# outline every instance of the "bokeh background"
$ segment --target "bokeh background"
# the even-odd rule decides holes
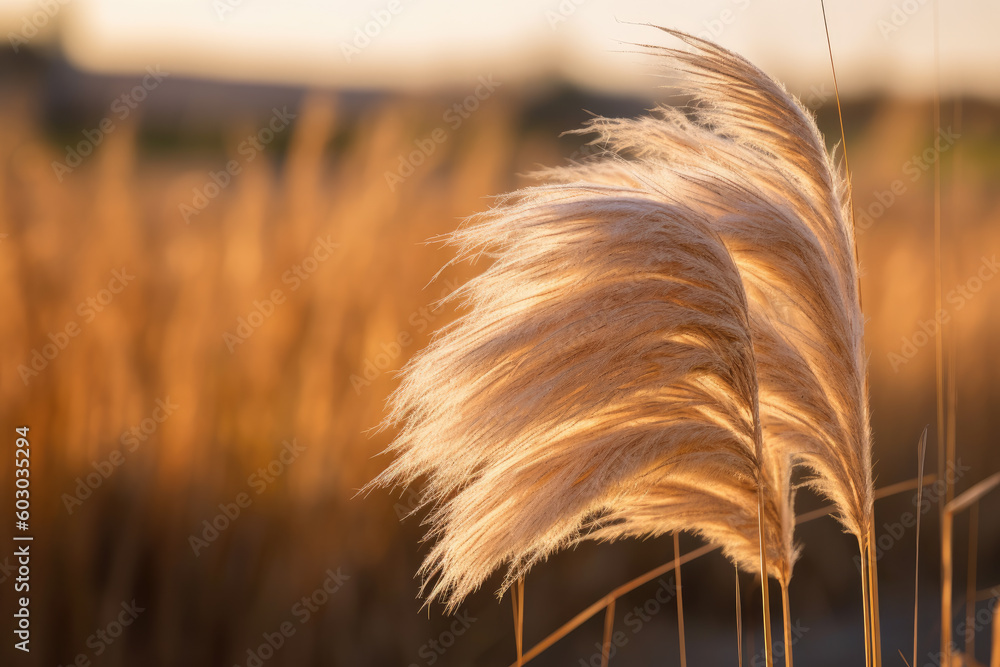
[[[495,599],[496,578],[462,606],[458,625],[437,606],[423,610],[414,574],[427,548],[411,492],[354,494],[383,467],[391,432],[374,432],[399,369],[454,312],[437,301],[482,266],[452,266],[430,282],[452,254],[427,240],[450,230],[496,195],[531,182],[526,173],[594,152],[579,136],[560,136],[594,114],[635,115],[669,97],[669,75],[632,43],[670,44],[669,36],[635,22],[665,25],[709,37],[751,58],[814,109],[831,149],[840,139],[820,3],[732,0],[699,3],[585,0],[462,3],[449,0],[338,2],[29,0],[0,3],[0,417],[5,440],[0,496],[13,507],[13,428],[29,425],[32,448],[32,652],[14,652],[8,629],[13,611],[12,520],[0,522],[0,575],[4,665],[509,665],[515,657],[510,601]],[[999,470],[1000,198],[1000,7],[984,0],[942,3],[938,14],[943,134],[933,124],[935,10],[931,1],[828,2],[858,214],[878,486],[915,478],[917,438],[930,425],[928,471],[936,470],[934,339],[942,334],[954,353],[958,492]],[[804,524],[797,533],[805,549],[791,588],[798,665],[839,666],[864,660],[854,541],[828,518]],[[673,558],[671,539],[579,547],[535,568],[525,586],[525,643],[532,645],[611,589]],[[683,568],[687,647],[690,664],[735,664],[736,636],[732,569],[716,552]],[[915,502],[910,491],[878,501],[883,642],[886,661],[911,645],[915,535],[896,525]],[[964,513],[955,524],[955,622],[965,615],[969,573],[977,611],[991,620],[1000,578],[1000,492],[979,503],[975,569],[968,567],[970,520]],[[616,626],[628,636],[612,665],[678,664],[675,606],[657,603],[655,581],[620,599]],[[940,629],[937,509],[925,514],[921,544],[920,654],[932,665]],[[537,665],[599,664],[600,614],[534,660]],[[942,168],[944,313],[934,316],[933,162]],[[754,581],[742,577],[745,664],[763,665]],[[989,627],[976,633],[976,656],[988,661]],[[128,627],[114,627],[124,605],[143,609]],[[802,512],[824,504],[802,491]],[[683,552],[700,543],[684,536]]]

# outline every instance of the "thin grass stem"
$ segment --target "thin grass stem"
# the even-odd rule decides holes
[[[913,650],[912,665],[917,665],[918,645],[918,628],[919,578],[920,532],[922,511],[918,511],[916,519],[916,532],[914,586],[913,625]],[[923,479],[925,464],[928,429],[925,425],[918,447],[918,479]],[[923,485],[919,485],[917,493],[917,508],[922,508]]]
[[[678,622],[679,644],[681,667],[686,667],[686,652],[684,622],[683,597],[682,591],[681,568],[680,560],[681,556],[679,542],[679,534],[675,530],[673,537],[676,589],[676,593],[678,617]]]
[[[743,656],[742,641],[743,636],[742,625],[742,613],[740,589],[739,574],[739,568],[735,565],[735,581],[736,603],[736,617],[737,637],[738,659],[738,666],[742,667],[742,660]]]
[[[674,569],[676,560],[682,565],[721,549],[718,545],[707,544],[644,573],[621,585],[586,608],[547,636],[524,654],[523,663],[526,664],[608,606],[613,601]],[[918,479],[912,479],[885,487],[876,491],[875,498],[882,498],[918,488]],[[831,514],[835,508],[831,506],[820,513],[809,513],[813,515],[804,520],[800,517],[797,523],[801,524]],[[935,475],[928,475],[923,478],[923,485],[931,484],[935,479]],[[508,667],[518,667],[515,662]]]
[[[516,666],[521,667],[523,664],[523,607],[524,581],[521,577],[511,589],[511,595],[513,610],[515,630],[516,656],[517,654]]]
[[[974,659],[975,635],[975,625],[974,621],[975,609],[978,538],[978,501],[975,501],[970,509],[969,518],[969,533],[966,602],[965,649],[966,656],[970,659]]]
[[[611,600],[606,610],[603,641],[602,648],[602,667],[608,667],[610,656],[611,644],[614,624],[615,604],[615,600]]]
[[[868,580],[868,568],[864,566],[862,573],[862,602],[863,608],[864,630],[866,665],[871,667],[872,653],[871,628],[870,621],[870,604]],[[861,563],[867,563],[867,551],[865,542],[859,536],[858,541]]]
[[[767,566],[764,525],[764,498],[763,481],[758,481],[758,532],[760,548],[760,562],[763,620],[763,626],[765,649],[765,658],[767,667],[773,667],[773,655],[771,635]]]
[[[784,632],[784,647],[785,663],[786,667],[793,667],[792,647],[791,626],[790,610],[787,581],[783,578],[781,582],[782,603]]]

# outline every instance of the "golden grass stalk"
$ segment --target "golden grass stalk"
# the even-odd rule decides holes
[[[513,610],[513,615],[515,630],[516,658],[516,663],[517,667],[521,667],[523,663],[523,610],[524,578],[519,578],[515,586],[511,587],[511,595]]]
[[[540,654],[591,618],[614,601],[675,568],[675,561],[671,560],[619,586],[592,604],[555,630],[528,651],[523,658],[526,663]],[[932,474],[920,479],[914,479],[901,482],[878,489],[875,493],[875,498],[880,499],[932,484],[937,477]],[[807,523],[833,514],[838,510],[834,504],[797,516],[795,524]],[[675,560],[680,563],[685,564],[720,549],[719,544],[708,544],[694,550]],[[995,595],[995,591],[982,591],[976,599],[987,599]],[[737,628],[740,632],[740,645],[742,640],[741,613]],[[739,567],[737,565],[737,589]],[[742,644],[739,650],[742,654]],[[517,667],[513,664],[509,667]]]
[[[782,580],[781,586],[783,617],[784,637],[784,651],[786,667],[792,667],[793,663],[792,654],[792,646],[790,608],[788,594],[788,584]]]
[[[863,538],[858,533],[859,547],[862,555],[867,561],[866,571],[862,571],[862,585],[863,609],[866,626],[866,661],[869,665],[873,664],[877,667],[881,664],[881,647],[879,627],[877,565],[870,542],[873,538],[874,524],[873,515],[874,509],[872,504],[868,534]],[[839,89],[825,4],[824,0],[821,0],[821,8],[834,87],[836,105],[844,154],[845,174],[850,211],[851,232],[855,266],[859,260],[853,198],[853,190],[848,157],[842,107],[839,95]],[[860,277],[855,274],[857,282],[857,294],[859,309],[861,304]],[[865,381],[865,393],[867,396],[867,375]],[[866,586],[865,577],[869,580]]]
[[[868,546],[868,571],[871,593],[871,603],[870,612],[872,628],[873,656],[875,665],[881,665],[881,648],[879,602],[879,589],[877,569],[877,560],[874,547],[876,538],[873,521],[870,527]]]
[[[676,593],[676,597],[678,620],[679,647],[681,667],[686,667],[687,662],[686,655],[684,623],[683,596],[680,557],[679,533],[675,531],[673,535]]]
[[[974,501],[970,509],[969,518],[969,534],[967,572],[965,631],[965,654],[970,659],[974,658],[975,640],[975,630],[974,621],[976,601],[976,583],[978,536],[978,501]]]
[[[994,613],[993,618],[992,646],[991,655],[990,667],[1000,667],[1000,613]]]
[[[974,485],[947,504],[944,509],[946,514],[954,515],[970,507],[984,496],[999,486],[1000,486],[1000,471]]]
[[[607,667],[610,659],[611,643],[614,624],[615,600],[611,600],[607,607],[605,616],[604,631],[602,647],[602,667]],[[678,561],[675,557],[675,563]]]
[[[941,518],[941,650],[950,665],[952,653],[951,649],[952,543],[952,520],[942,506]],[[946,455],[945,432],[944,351],[943,347],[944,331],[935,338],[935,368],[938,446],[938,478],[946,480],[946,489],[951,487],[946,478],[950,458]],[[943,300],[941,205],[941,181],[940,160],[936,160],[934,167],[933,188],[934,252],[934,288],[935,312],[940,312]],[[934,69],[933,120],[935,133],[940,132],[941,125],[940,75],[939,24],[939,10],[937,0],[932,0],[933,52]],[[951,500],[946,491],[946,502]]]
[[[735,567],[735,584],[736,606],[736,620],[737,638],[738,660],[738,667],[742,667],[743,663],[743,656],[742,641],[743,637],[742,626],[742,613],[740,589],[739,576],[739,568],[737,564]]]
[[[918,645],[919,566],[920,544],[920,528],[922,511],[917,511],[915,534],[915,558],[914,591],[913,632],[913,648],[912,665],[917,665]],[[925,425],[918,447],[918,480],[924,480],[924,471],[928,430]],[[922,508],[923,484],[918,484],[916,508]]]
[[[655,568],[619,586],[577,614],[530,649],[524,656],[524,664],[533,659],[615,601],[624,595],[672,570],[675,566],[675,561],[685,564],[719,549],[718,545],[709,544],[698,548],[678,559],[674,559]]]
[[[941,518],[942,607],[942,651],[951,661],[953,641],[952,625],[953,621],[953,542],[954,514],[961,509],[952,506],[954,499],[954,475],[949,472],[954,470],[956,453],[957,399],[957,368],[954,336],[949,338],[947,386],[946,445],[945,458],[946,462],[945,491],[943,512]],[[962,494],[973,499],[974,494]]]
[[[864,637],[866,652],[866,664],[871,665],[873,661],[872,627],[870,622],[871,614],[870,580],[867,565],[869,561],[869,555],[867,545],[867,541],[859,538],[859,550],[861,558],[862,568],[862,596],[864,627]]]

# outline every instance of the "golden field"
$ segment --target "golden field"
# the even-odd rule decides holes
[[[157,142],[139,113],[120,123],[70,172],[56,173],[67,144],[42,123],[37,95],[8,95],[0,101],[0,279],[4,317],[0,321],[0,415],[11,443],[17,426],[31,427],[34,651],[16,664],[70,665],[82,655],[96,665],[369,665],[508,665],[515,655],[510,606],[483,589],[456,620],[421,608],[414,574],[424,552],[419,515],[402,521],[412,497],[403,491],[354,496],[382,467],[391,432],[374,432],[399,369],[454,312],[436,302],[478,266],[451,267],[430,283],[452,251],[428,242],[490,204],[488,198],[529,182],[526,172],[585,153],[578,138],[557,136],[587,118],[575,100],[525,98],[503,89],[457,123],[448,120],[451,97],[389,98],[349,105],[332,95],[308,94],[267,146],[247,149],[271,119],[251,116],[219,129],[211,142]],[[1000,428],[1000,264],[1000,113],[990,103],[948,101],[936,149],[929,102],[860,102],[845,107],[862,264],[878,487],[916,477],[916,442],[925,425],[935,423],[934,338],[955,341],[959,492],[1000,469],[996,435]],[[795,654],[802,665],[858,664],[860,612],[851,541],[830,519],[800,529],[805,551],[791,593],[803,629]],[[539,567],[527,580],[525,642],[530,646],[609,590],[672,557],[669,539],[578,548]],[[685,569],[688,651],[692,664],[730,664],[735,647],[731,568],[715,553]],[[913,532],[894,528],[912,499],[909,492],[876,505],[878,532],[891,535],[881,562],[884,649],[888,660],[911,642]],[[620,623],[629,640],[611,664],[646,664],[676,657],[675,610],[665,605],[647,620]],[[1000,500],[995,492],[980,503],[977,591],[1000,585]],[[930,651],[937,637],[937,512],[927,512],[922,553],[922,645]],[[588,664],[602,635],[595,619],[532,662],[539,665]],[[936,159],[943,167],[944,311],[935,314],[933,298],[933,167]],[[956,613],[964,612],[967,520],[956,527]],[[112,642],[98,637],[132,600],[143,612]],[[834,108],[822,106],[819,120],[831,146],[839,139]],[[651,583],[618,604],[623,612],[656,597]],[[978,659],[988,656],[988,629],[979,633]],[[749,601],[744,606],[748,639],[755,619]],[[4,489],[11,489],[10,457],[4,457]],[[810,510],[820,503],[803,491],[799,505]],[[12,529],[5,521],[0,536],[8,545]]]

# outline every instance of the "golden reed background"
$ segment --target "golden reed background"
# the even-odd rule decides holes
[[[454,313],[433,303],[477,268],[455,267],[424,288],[451,253],[425,241],[489,204],[487,197],[528,182],[523,173],[579,153],[577,139],[557,137],[586,117],[578,110],[569,118],[511,94],[497,93],[455,130],[441,121],[449,100],[390,99],[344,110],[333,98],[309,95],[274,145],[249,162],[237,147],[268,120],[250,117],[225,129],[224,149],[157,150],[137,141],[138,115],[121,124],[79,167],[59,181],[50,163],[64,158],[64,147],[45,133],[33,95],[0,99],[0,420],[11,443],[15,425],[32,428],[34,652],[16,664],[69,665],[81,655],[96,665],[253,665],[356,665],[507,665],[514,653],[509,606],[481,591],[458,625],[435,609],[421,614],[414,573],[424,550],[418,516],[402,522],[408,495],[352,497],[385,463],[376,457],[392,434],[373,434],[398,368]],[[1000,122],[996,108],[978,102],[946,107],[947,136],[935,151],[929,104],[884,102],[848,106],[848,141],[855,182],[871,370],[878,486],[916,476],[915,444],[924,425],[935,421],[931,222],[933,174],[912,159],[929,149],[944,169],[946,322],[957,349],[959,492],[1000,468],[997,446],[1000,309]],[[790,590],[805,631],[795,651],[801,665],[842,664],[862,656],[852,543],[830,520],[800,529],[806,551]],[[529,646],[614,586],[672,557],[669,539],[608,546],[588,545],[538,568],[527,581],[526,642]],[[731,570],[716,554],[690,566],[685,575],[689,657],[697,662],[730,664],[735,647]],[[894,538],[881,564],[885,650],[910,645],[913,535]],[[613,664],[643,664],[677,655],[674,610],[668,605],[630,637]],[[978,589],[1000,584],[1000,502],[992,496],[981,507]],[[924,644],[936,641],[936,512],[926,514]],[[595,620],[539,658],[537,664],[587,664],[601,635]],[[438,126],[446,137],[413,173],[391,190],[384,175]],[[233,158],[242,168],[188,224],[179,209]],[[132,600],[144,611],[111,642],[98,637]],[[956,609],[963,609],[966,522],[957,523]],[[879,527],[912,507],[906,494],[876,505]],[[259,648],[285,624],[294,630],[265,658]],[[277,289],[281,298],[261,306],[260,327],[237,329]],[[839,137],[828,107],[820,119],[831,145]],[[31,369],[34,353],[62,341],[63,348]],[[118,294],[108,288],[116,271],[133,276]],[[623,609],[654,597],[649,587],[629,596]],[[11,456],[3,456],[3,489],[11,489]],[[0,544],[9,544],[11,527],[2,522]],[[238,345],[225,334],[253,333]],[[203,522],[229,525],[214,535]],[[802,493],[801,508],[817,505]],[[78,334],[59,336],[74,322]]]

